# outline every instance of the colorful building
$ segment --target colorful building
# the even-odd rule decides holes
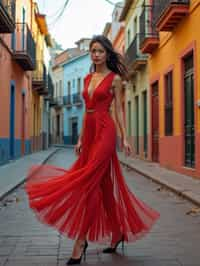
[[[150,121],[149,150],[148,155],[149,159],[155,161],[168,168],[195,177],[200,177],[200,76],[199,72],[200,56],[200,32],[198,28],[200,19],[200,0],[185,0],[183,1],[161,1],[152,3],[154,7],[149,14],[149,18],[153,25],[150,32],[146,31],[144,41],[141,46],[141,50],[150,54],[149,62],[150,98]]]
[[[45,60],[45,45],[49,46],[51,45],[47,36],[49,35],[45,15],[40,13],[37,4],[33,2],[32,11],[32,27],[33,37],[35,41],[36,45],[36,67],[33,73],[32,78],[32,96],[31,100],[32,104],[31,103],[32,109],[32,124],[31,128],[32,128],[31,136],[32,150],[35,151],[42,149],[42,148],[47,145],[43,145],[43,141],[45,141],[46,135],[43,130],[44,120],[43,121],[44,115],[44,110],[48,110],[48,102],[43,99],[49,94],[48,87],[48,64]]]
[[[33,123],[38,123],[38,117],[34,116],[33,107],[34,99],[32,90],[34,81],[33,71],[36,69],[37,62],[36,57],[37,56],[35,39],[37,35],[35,33],[40,26],[35,22],[38,12],[36,12],[35,5],[32,0],[19,0],[17,1],[11,0],[8,6],[8,1],[0,1],[0,106],[1,110],[0,115],[0,165],[11,160],[32,152],[33,127]]]
[[[64,127],[64,144],[76,144],[82,125],[83,114],[85,110],[85,108],[82,96],[82,92],[84,84],[83,83],[84,78],[89,72],[91,64],[90,56],[88,50],[88,44],[89,44],[87,39],[81,39],[81,43],[77,42],[82,49],[79,51],[79,55],[75,56],[68,60],[63,64],[64,74],[64,121],[63,119]],[[81,44],[86,40],[86,46]]]
[[[64,79],[63,68],[62,63],[63,63],[68,59],[68,55],[67,51],[64,51],[56,56],[55,56],[52,67],[52,74],[53,78],[54,88],[53,98],[51,102],[51,143],[54,144],[62,144],[63,142],[63,121],[64,117],[63,112],[64,114],[63,105],[63,77]]]
[[[130,80],[126,90],[126,98],[125,96],[127,134],[129,139],[130,144],[132,145],[133,149],[134,156],[136,156],[143,159],[147,159],[148,147],[149,124],[148,117],[148,111],[149,93],[148,70],[148,58],[147,54],[142,54],[140,50],[141,32],[142,30],[140,21],[142,16],[143,16],[144,10],[143,6],[144,2],[143,0],[139,0],[135,1],[126,1],[122,12],[120,17],[120,21],[125,21],[125,56],[126,62],[128,66],[130,74]]]
[[[120,22],[119,20],[121,13],[123,9],[123,2],[117,2],[115,6],[112,13],[112,19],[111,23],[106,23],[106,24],[104,28],[103,35],[107,37],[112,43],[115,50],[123,56],[124,56],[125,43],[124,36],[124,22]],[[119,127],[117,123],[117,121],[115,121],[115,115],[114,100],[111,107],[111,114],[115,122],[117,130],[117,143],[118,143],[117,147],[121,147],[121,135]],[[126,96],[125,90],[125,86],[124,86],[121,97],[122,101],[123,109],[124,121],[126,120],[125,117],[125,94]]]
[[[0,1],[0,105],[1,109],[0,116],[0,164],[8,162],[8,160],[16,158],[31,152],[31,111],[29,108],[30,104],[31,84],[31,72],[35,67],[35,43],[32,36],[31,29],[31,15],[32,1],[10,1],[10,5],[6,5],[7,1]]]

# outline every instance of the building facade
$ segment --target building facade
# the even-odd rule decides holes
[[[159,35],[157,40],[158,44],[151,52],[151,56],[149,61],[150,67],[149,71],[151,92],[150,97],[150,126],[150,133],[149,140],[150,144],[149,157],[152,160],[160,163],[161,165],[173,170],[196,177],[200,177],[200,77],[198,67],[200,60],[200,33],[198,29],[200,18],[200,0],[186,0],[184,1],[167,1],[167,3],[154,3],[155,7],[152,12],[152,18],[156,27],[154,27],[154,35],[157,28]],[[153,41],[153,39],[144,44],[143,48],[147,49]]]
[[[36,44],[36,66],[34,72],[33,70],[32,79],[32,117],[33,115],[32,124],[32,151],[36,151],[41,150],[43,147],[44,149],[43,140],[46,141],[43,130],[43,125],[45,124],[43,111],[47,109],[47,102],[44,101],[44,97],[48,95],[48,64],[47,59],[45,63],[45,49],[46,45],[50,45],[46,38],[48,35],[48,28],[46,22],[45,15],[41,14],[36,3],[33,3],[32,14],[32,19],[33,37]]]
[[[30,96],[32,88],[31,72],[35,67],[35,43],[32,36],[31,27],[31,15],[32,1],[10,1],[10,5],[5,4],[8,1],[1,1],[0,4],[0,105],[1,109],[0,116],[0,164],[5,163],[12,159],[14,159],[31,152],[31,111],[29,108],[30,100]]]
[[[148,70],[148,55],[141,52],[140,48],[141,32],[142,30],[140,20],[143,15],[144,5],[145,1],[141,0],[135,1],[126,1],[125,5],[120,18],[121,21],[125,21],[125,56],[126,60],[130,73],[130,81],[127,87],[126,94],[126,118],[127,132],[130,143],[132,145],[133,149],[134,156],[144,159],[146,159],[148,155],[148,151],[149,121],[149,116],[148,112],[149,106],[149,93]]]
[[[90,65],[91,67],[91,62],[89,54],[87,51],[82,51],[80,55],[73,58],[69,60],[63,64],[64,74],[64,118],[63,122],[64,126],[64,144],[76,144],[80,131],[82,127],[82,121],[83,115],[85,108],[82,96],[82,92],[84,84],[83,85],[84,77],[89,73]]]
[[[0,106],[1,110],[0,115],[0,165],[11,160],[32,152],[33,132],[33,120],[38,118],[34,117],[33,107],[33,79],[34,81],[33,71],[37,69],[36,50],[36,33],[39,27],[38,22],[36,22],[36,15],[39,14],[38,9],[36,13],[36,4],[32,1],[19,0],[17,1],[12,0],[7,5],[8,1],[0,1]]]

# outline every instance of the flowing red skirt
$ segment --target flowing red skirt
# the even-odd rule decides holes
[[[88,240],[100,243],[116,242],[123,234],[127,242],[138,239],[148,232],[159,217],[159,213],[136,197],[129,189],[126,183],[120,167],[116,152],[116,135],[115,124],[109,114],[99,115],[94,113],[86,116],[84,137],[83,138],[83,148],[81,153],[77,160],[67,169],[65,169],[51,165],[37,165],[30,168],[27,177],[25,185],[25,189],[28,195],[29,205],[34,211],[40,221],[55,228],[62,234],[72,239],[87,237]]]

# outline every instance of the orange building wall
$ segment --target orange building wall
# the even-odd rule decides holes
[[[21,143],[22,133],[22,92],[25,91],[25,104],[26,108],[25,117],[25,153],[30,153],[30,132],[31,134],[30,126],[31,114],[29,106],[30,99],[31,83],[31,73],[23,71],[23,69],[12,59],[11,40],[11,34],[0,34],[0,105],[1,109],[0,116],[0,152],[4,155],[0,160],[0,164],[6,162],[9,158],[10,117],[10,99],[11,81],[13,81],[15,85],[15,145],[15,157],[18,157],[22,155]],[[26,21],[31,25],[30,13],[31,9],[31,1],[22,1],[18,0],[16,3],[16,22],[21,22],[22,16],[22,5],[26,10]]]
[[[198,177],[200,177],[200,112],[200,108],[197,107],[196,103],[200,98],[200,74],[199,70],[200,64],[200,33],[199,29],[200,13],[200,0],[193,0],[191,3],[189,16],[184,18],[175,29],[172,33],[160,32],[160,45],[150,58],[149,62],[150,70],[150,80],[154,80],[156,76],[159,77],[159,130],[160,138],[159,149],[160,163],[165,166],[183,173]],[[184,146],[183,137],[183,117],[183,91],[181,63],[181,57],[191,49],[194,48],[195,94],[195,116],[196,138],[196,171],[183,168],[183,144]],[[169,69],[173,70],[173,94],[174,130],[172,137],[164,137],[164,75]]]

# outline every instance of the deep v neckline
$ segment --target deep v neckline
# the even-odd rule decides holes
[[[97,85],[92,91],[92,93],[90,96],[89,91],[90,90],[88,90],[92,79],[93,73],[90,74],[89,83],[88,81],[87,90],[87,94],[90,101],[92,101],[93,98],[96,91],[104,81],[112,72],[111,70],[109,73],[105,75]]]

